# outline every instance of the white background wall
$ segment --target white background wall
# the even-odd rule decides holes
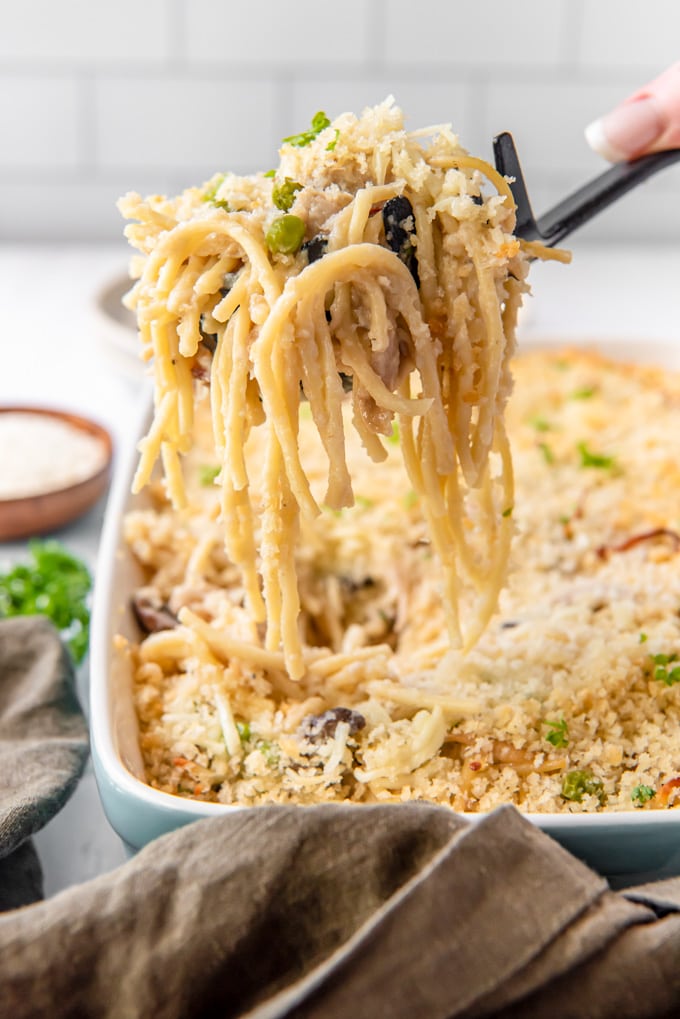
[[[0,0],[0,240],[117,239],[123,226],[113,203],[124,191],[173,192],[225,169],[242,172],[273,166],[280,137],[303,129],[318,108],[332,116],[395,95],[411,126],[451,120],[466,148],[490,158],[492,134],[508,128],[514,132],[536,211],[541,212],[603,168],[582,139],[585,125],[680,56],[680,2],[674,0],[317,0]],[[663,173],[584,230],[583,239],[668,239],[680,236],[680,165]]]

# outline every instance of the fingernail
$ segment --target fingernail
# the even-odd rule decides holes
[[[662,134],[666,126],[664,115],[655,99],[648,97],[625,103],[591,124],[586,129],[586,138],[591,148],[606,159],[612,162],[626,161],[640,154]]]

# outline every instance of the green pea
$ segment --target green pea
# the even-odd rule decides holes
[[[296,216],[288,214],[274,220],[265,236],[265,241],[269,250],[273,253],[293,254],[298,251],[303,241],[306,227],[304,221]]]
[[[581,802],[585,794],[597,796],[601,803],[605,803],[606,795],[602,781],[594,776],[588,770],[577,770],[565,774],[562,784],[561,794],[564,799]]]

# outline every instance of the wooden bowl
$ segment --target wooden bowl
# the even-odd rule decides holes
[[[105,492],[109,484],[113,452],[113,444],[109,432],[102,426],[88,419],[69,412],[30,406],[2,406],[0,414],[9,413],[38,415],[56,419],[95,438],[101,443],[105,453],[105,464],[93,474],[74,484],[42,493],[7,499],[0,499],[0,541],[7,541],[38,536],[59,529],[81,516],[95,504]]]

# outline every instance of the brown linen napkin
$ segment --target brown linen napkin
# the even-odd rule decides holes
[[[426,804],[254,808],[199,822],[157,840],[122,868],[41,903],[19,907],[40,896],[40,869],[29,837],[64,804],[78,779],[87,753],[85,725],[74,695],[71,665],[52,626],[45,619],[13,619],[0,623],[0,903],[7,911],[0,915],[0,1019],[43,1016],[178,1019],[248,1016],[252,1019],[451,1019],[455,1017],[632,1019],[680,1015],[680,878],[613,893],[605,882],[508,806],[472,824],[446,809]]]
[[[444,808],[415,803],[398,806],[260,807],[196,823],[155,841],[120,869],[45,902],[0,916],[0,1015],[21,1019],[28,1016],[180,1019],[247,1016],[251,1019],[415,1019],[450,1019],[454,1017],[643,1017],[680,1015],[680,881],[669,881],[620,894],[508,806],[471,825]]]
[[[73,791],[82,772],[88,753],[87,726],[75,696],[73,671],[70,659],[51,623],[45,617],[18,617],[0,620],[0,910],[16,908],[42,897],[42,874],[30,837],[59,811]]]

